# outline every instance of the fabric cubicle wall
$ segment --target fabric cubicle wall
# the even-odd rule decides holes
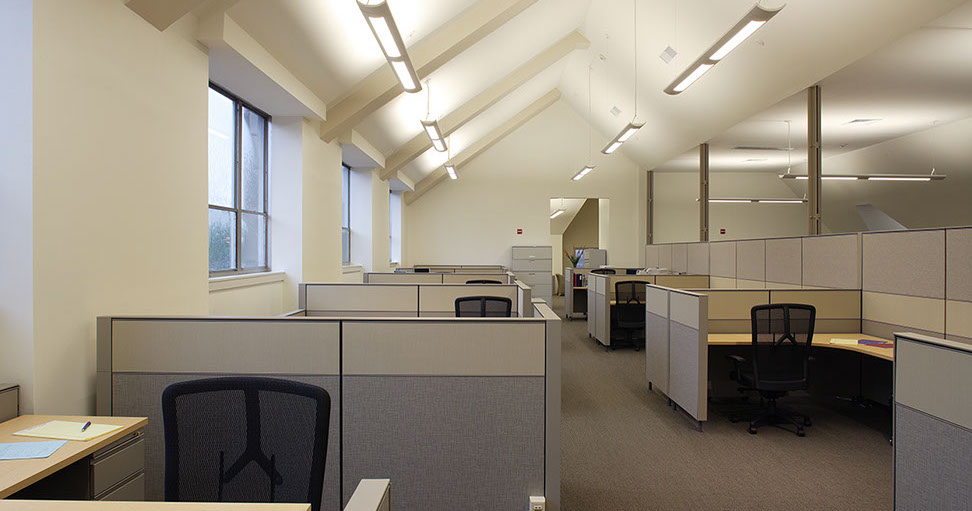
[[[146,495],[150,500],[162,498],[162,446],[160,396],[165,387],[174,382],[214,376],[259,375],[296,380],[321,386],[331,394],[332,413],[322,510],[340,510],[361,478],[390,478],[395,486],[396,508],[429,510],[456,499],[472,509],[520,509],[531,495],[547,495],[550,509],[559,509],[560,319],[545,305],[540,304],[540,317],[503,319],[448,318],[305,318],[102,317],[98,319],[98,383],[97,406],[99,414],[149,416],[146,432]]]
[[[454,303],[457,298],[468,296],[494,296],[510,298],[514,315],[521,317],[529,317],[533,311],[529,300],[524,301],[524,292],[529,292],[529,287],[524,290],[520,284],[358,284],[333,283],[300,283],[299,288],[298,306],[306,312],[306,316],[323,317],[455,317]]]

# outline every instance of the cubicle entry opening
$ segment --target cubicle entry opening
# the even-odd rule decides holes
[[[359,479],[384,477],[396,481],[396,508],[426,510],[457,499],[472,509],[520,509],[531,495],[546,495],[549,509],[559,509],[560,320],[546,304],[537,304],[534,318],[320,318],[299,316],[262,318],[153,317],[98,317],[98,365],[97,412],[104,415],[142,415],[150,418],[146,433],[146,497],[157,500],[162,496],[161,392],[171,383],[214,376],[264,375],[318,385],[332,394],[332,411],[322,510],[337,511],[345,505]]]
[[[462,297],[475,296],[496,296],[511,299],[514,317],[532,317],[534,310],[531,300],[533,290],[521,282],[517,281],[513,284],[401,284],[301,283],[298,289],[298,303],[305,316],[320,317],[455,317],[455,300]]]

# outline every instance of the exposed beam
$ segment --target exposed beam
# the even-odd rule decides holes
[[[187,14],[204,3],[205,0],[127,0],[126,6],[155,27],[160,31],[163,31]]]
[[[439,125],[446,137],[479,115],[532,78],[575,50],[588,48],[591,44],[580,32],[575,30],[537,55],[478,95],[439,120]],[[386,167],[381,174],[381,179],[388,179],[394,176],[397,171],[432,147],[431,141],[423,131],[400,147],[386,159]]]
[[[557,101],[561,97],[561,92],[555,88],[535,101],[518,113],[477,141],[453,159],[457,171],[494,145],[515,131],[524,124]],[[449,178],[444,167],[440,166],[416,184],[414,191],[405,193],[404,197],[407,204],[411,204],[443,180]]]
[[[376,149],[364,136],[354,130],[350,130],[348,133],[339,135],[337,139],[342,147],[342,159],[344,163],[354,167],[379,168],[383,167],[385,163],[385,159],[381,152]]]
[[[415,44],[407,50],[420,79],[427,76],[517,15],[538,0],[481,0]],[[327,107],[329,115],[321,130],[320,137],[328,143],[341,133],[354,127],[367,117],[402,93],[403,89],[389,66],[384,61],[379,68],[353,87],[347,96]]]

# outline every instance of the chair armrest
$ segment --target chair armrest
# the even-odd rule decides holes
[[[746,361],[747,360],[743,357],[738,355],[726,355],[726,358],[729,359],[733,360],[735,364],[745,363]]]

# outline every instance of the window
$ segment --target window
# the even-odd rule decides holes
[[[351,240],[350,217],[350,168],[346,165],[342,164],[342,262],[349,265],[351,261]]]
[[[269,270],[268,255],[268,232],[269,222],[267,193],[268,173],[268,143],[269,117],[218,87],[211,85],[209,92],[208,158],[209,200],[209,267],[211,275],[221,275]]]

